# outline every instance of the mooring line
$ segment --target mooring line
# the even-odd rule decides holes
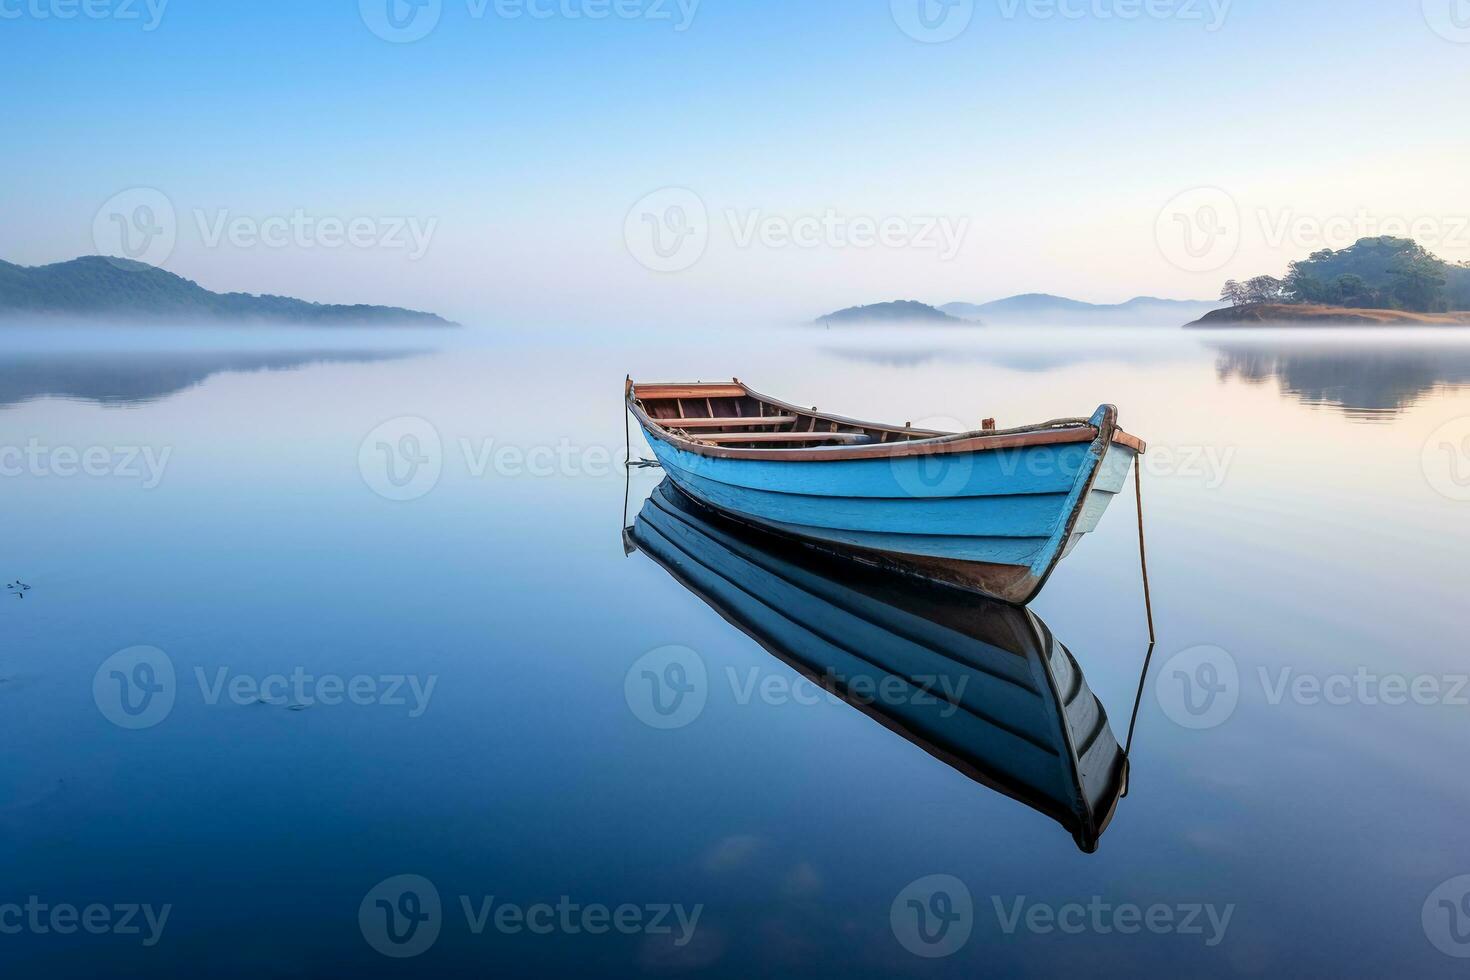
[[[1133,740],[1134,732],[1148,675],[1152,657],[1155,650],[1155,645],[1152,641],[1148,647],[1131,717],[1124,752],[1126,756],[1131,756],[1131,745]]]
[[[1134,470],[1140,559],[1150,641],[1151,645],[1156,642],[1156,637],[1151,599],[1151,593],[1147,563],[1141,488],[1141,474],[1142,462],[1141,457],[1136,462]]]

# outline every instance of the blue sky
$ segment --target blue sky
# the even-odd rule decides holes
[[[1470,155],[1463,107],[1470,84],[1470,38],[1448,16],[1462,0],[1148,0],[1062,0],[974,0],[965,29],[944,43],[920,42],[900,28],[905,0],[699,1],[619,0],[624,16],[587,17],[613,0],[526,0],[548,16],[502,16],[473,0],[442,0],[434,30],[410,44],[379,38],[356,0],[169,0],[155,21],[145,0],[89,0],[98,16],[62,19],[70,0],[0,0],[0,55],[7,91],[0,179],[8,190],[0,257],[30,265],[98,251],[98,209],[137,187],[156,190],[172,205],[176,240],[160,263],[209,287],[426,307],[476,321],[514,323],[809,317],[838,306],[904,297],[939,303],[1042,289],[1102,301],[1142,294],[1212,297],[1225,277],[1276,272],[1317,245],[1412,224],[1446,258],[1469,259]],[[703,245],[664,272],[649,269],[629,210],[664,187],[694,192]],[[1181,254],[1172,234],[1224,228],[1212,254]],[[355,245],[316,230],[322,222],[368,222]],[[249,234],[295,217],[307,229],[268,244]],[[861,228],[890,223],[887,242],[867,243]],[[653,197],[652,228],[667,216],[667,197]]]

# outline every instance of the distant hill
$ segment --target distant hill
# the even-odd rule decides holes
[[[925,304],[913,301],[894,301],[884,303],[848,308],[819,318],[816,322],[822,325],[863,325],[900,323],[963,326],[973,324]]]
[[[44,266],[24,267],[0,261],[0,320],[46,316],[132,321],[186,321],[192,323],[226,322],[284,323],[323,326],[454,326],[437,315],[392,307],[359,305],[326,305],[281,296],[210,292],[192,281],[147,264],[97,255]]]
[[[1470,326],[1470,312],[1454,313],[1420,313],[1408,311],[1358,308],[1310,304],[1258,303],[1224,308],[1210,313],[1186,326],[1203,328],[1282,325],[1299,326]]]
[[[1184,321],[1197,318],[1223,305],[1223,301],[1186,301],[1139,297],[1120,304],[1094,304],[1047,294],[1024,294],[984,304],[950,303],[939,308],[944,312],[964,319],[981,319],[993,326],[1035,325],[1122,326],[1177,326]]]

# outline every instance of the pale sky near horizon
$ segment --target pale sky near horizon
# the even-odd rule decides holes
[[[820,0],[330,0],[0,0],[0,59],[7,84],[0,180],[7,192],[0,258],[30,266],[127,246],[208,288],[427,308],[467,322],[534,325],[806,319],[839,307],[893,299],[982,301],[1037,290],[1108,303],[1139,295],[1213,299],[1225,278],[1283,272],[1288,261],[1368,234],[1409,234],[1448,260],[1470,260],[1470,132],[1463,123],[1470,84],[1470,2],[1458,0]]]

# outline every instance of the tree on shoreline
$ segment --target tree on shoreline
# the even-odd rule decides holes
[[[1441,312],[1448,309],[1448,302],[1442,293],[1449,280],[1444,271],[1444,263],[1431,257],[1406,257],[1397,262],[1391,271],[1397,280],[1393,285],[1393,293],[1404,305],[1405,309],[1420,312]]]
[[[1264,303],[1280,303],[1289,301],[1286,290],[1286,284],[1274,277],[1266,276],[1257,276],[1242,284],[1235,280],[1228,281],[1222,290],[1221,299],[1228,301],[1237,306]]]

